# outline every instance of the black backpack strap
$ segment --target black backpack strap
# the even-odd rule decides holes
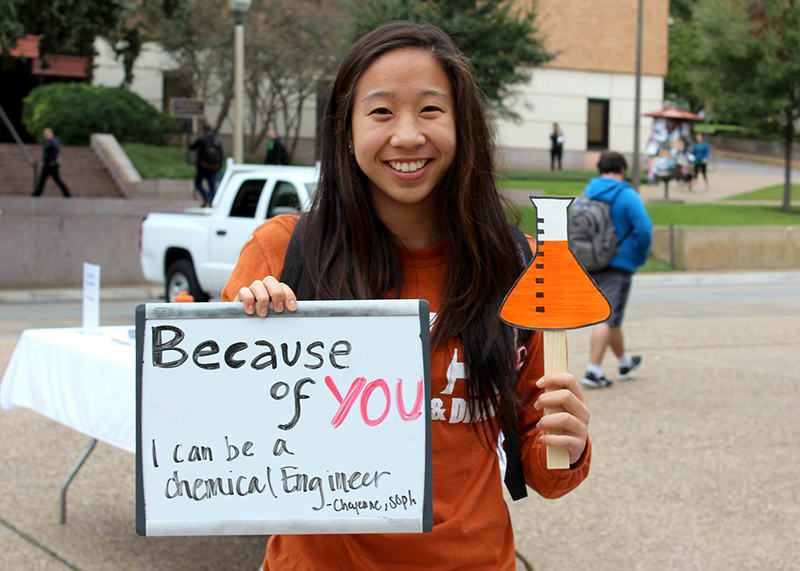
[[[306,218],[301,214],[293,231],[286,253],[280,281],[290,287],[295,293],[298,300],[309,300],[313,299],[310,282],[305,271],[301,250],[301,229]]]
[[[516,429],[504,435],[503,445],[506,453],[506,470],[504,482],[511,496],[514,501],[527,497],[527,493],[518,435]],[[526,269],[534,256],[526,235],[518,226],[511,227]],[[517,344],[522,345],[527,342],[531,334],[530,330],[517,329]]]
[[[525,268],[530,263],[534,256],[533,252],[528,241],[527,237],[520,227],[512,224],[512,230],[518,246],[521,250],[522,257]]]
[[[512,229],[520,256],[523,262],[523,272],[528,266],[534,258],[534,253],[526,236],[522,229],[513,224]],[[530,339],[531,331],[527,329],[517,329],[517,341],[518,345],[523,345]]]

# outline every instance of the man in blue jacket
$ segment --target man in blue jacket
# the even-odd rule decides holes
[[[592,277],[608,299],[613,310],[610,318],[593,329],[590,344],[590,361],[581,384],[594,388],[610,387],[613,383],[603,374],[602,359],[608,346],[618,358],[619,380],[629,380],[633,372],[641,366],[642,356],[632,356],[625,350],[622,321],[634,273],[647,259],[652,239],[652,222],[638,193],[625,180],[627,165],[625,158],[617,152],[603,152],[597,165],[601,176],[592,179],[585,190],[586,197],[610,203],[610,214],[617,236],[618,250],[606,269],[591,273]]]
[[[708,192],[709,188],[706,170],[710,152],[709,144],[704,141],[704,137],[702,133],[698,133],[696,136],[696,141],[693,147],[694,163],[694,178],[699,181],[699,175],[702,174],[704,181],[704,191]]]

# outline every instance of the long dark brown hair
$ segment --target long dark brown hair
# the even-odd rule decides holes
[[[397,49],[420,48],[426,50],[446,70],[453,94],[456,117],[456,149],[454,161],[435,191],[435,211],[445,240],[448,272],[433,334],[434,347],[460,335],[464,347],[469,395],[479,403],[472,419],[490,419],[496,414],[504,431],[516,431],[516,352],[514,331],[498,319],[499,306],[523,268],[494,178],[494,145],[481,94],[463,56],[448,36],[435,26],[399,21],[383,25],[357,41],[345,57],[334,82],[324,116],[320,146],[321,179],[303,229],[303,258],[315,294],[321,299],[363,299],[384,298],[392,289],[399,294],[403,278],[399,252],[403,247],[377,216],[372,204],[366,178],[348,147],[352,138],[351,121],[354,95],[361,75],[381,56]],[[485,437],[497,438],[497,422],[483,423]]]

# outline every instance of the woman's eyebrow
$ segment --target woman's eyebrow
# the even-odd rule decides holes
[[[364,103],[374,99],[391,98],[395,97],[395,92],[388,90],[379,90],[369,94],[361,101]],[[423,97],[427,96],[431,96],[447,100],[451,99],[448,95],[440,91],[433,89],[423,90],[418,95]]]
[[[421,92],[421,96],[432,96],[448,100],[451,98],[447,94],[437,90],[432,89],[430,90],[425,90]]]
[[[379,90],[381,91],[376,91],[369,94],[362,100],[362,104],[363,103],[367,102],[373,99],[384,98],[392,98],[395,94],[391,91]]]

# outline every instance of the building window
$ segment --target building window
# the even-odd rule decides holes
[[[609,135],[609,100],[595,99],[588,99],[587,150],[604,150],[608,149]]]

